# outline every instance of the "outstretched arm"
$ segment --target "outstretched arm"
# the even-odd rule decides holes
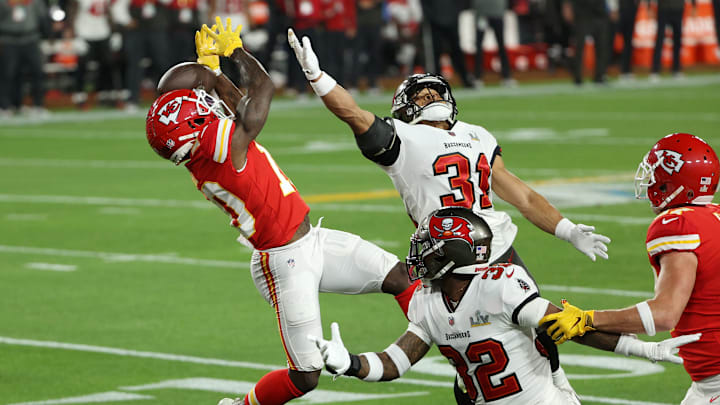
[[[341,339],[339,325],[333,321],[331,325],[331,340],[329,341],[313,336],[307,337],[315,343],[322,353],[327,369],[334,374],[353,376],[366,381],[386,381],[395,379],[401,376],[427,353],[430,347],[416,335],[409,331],[404,334],[395,342],[382,352],[368,352],[357,355],[349,353]]]
[[[539,326],[547,328],[547,332],[558,345],[571,338],[575,342],[603,350],[611,351],[628,356],[635,356],[645,358],[652,361],[664,361],[681,364],[683,359],[675,355],[678,351],[678,347],[699,340],[702,334],[686,335],[668,339],[658,342],[648,342],[640,340],[633,334],[621,334],[596,330],[593,326],[593,318],[596,311],[584,311],[563,300],[563,310],[550,303],[545,316],[539,322]]]
[[[541,195],[535,191],[506,168],[501,157],[496,156],[492,169],[492,189],[498,197],[509,203],[518,209],[522,215],[539,228],[563,240],[570,242],[574,247],[594,261],[597,256],[608,259],[606,243],[610,243],[610,239],[603,235],[593,233],[595,227],[582,224],[574,224],[568,219],[563,217],[560,212]]]
[[[288,31],[288,42],[313,89],[322,99],[327,108],[340,119],[349,125],[355,135],[366,133],[375,120],[375,114],[360,108],[350,94],[330,76],[320,69],[318,58],[314,52],[309,37],[302,37],[302,44],[290,27]]]
[[[216,89],[220,95],[227,91],[229,97],[232,101],[230,105],[235,106],[238,126],[242,126],[244,130],[244,137],[248,138],[248,142],[256,138],[266,121],[269,113],[271,101],[274,94],[274,86],[268,74],[259,61],[242,48],[236,48],[229,58],[238,65],[240,72],[239,87],[247,89],[247,93],[243,96],[230,80],[223,76],[224,80],[219,80]]]

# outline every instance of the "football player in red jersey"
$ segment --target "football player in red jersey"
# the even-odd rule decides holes
[[[273,371],[265,375],[243,399],[222,399],[223,404],[268,405],[283,404],[316,388],[323,363],[319,349],[305,337],[309,334],[322,336],[318,295],[320,291],[350,294],[381,292],[393,294],[405,312],[412,292],[405,264],[398,261],[397,257],[352,234],[311,225],[308,216],[309,209],[293,184],[277,165],[267,150],[255,141],[267,118],[274,88],[269,76],[259,62],[243,49],[238,29],[233,32],[230,20],[226,30],[218,20],[218,28],[210,29],[206,26],[196,34],[199,61],[209,67],[194,63],[178,65],[167,72],[160,81],[159,90],[163,93],[148,111],[146,130],[149,143],[159,155],[177,164],[184,162],[199,190],[231,218],[230,224],[239,231],[239,239],[254,248],[250,270],[256,287],[268,303],[274,307],[288,364],[287,369]],[[237,64],[241,73],[239,86],[248,90],[245,96],[218,70],[218,55],[228,57]],[[210,94],[216,91],[220,99]]]
[[[558,343],[589,330],[597,330],[622,333],[645,333],[651,336],[658,331],[670,331],[673,337],[702,333],[700,340],[683,346],[679,351],[685,368],[693,381],[681,405],[689,405],[714,403],[720,396],[720,289],[720,207],[712,203],[720,175],[720,166],[717,155],[709,144],[697,137],[686,133],[673,133],[659,140],[641,162],[635,178],[636,196],[649,198],[654,212],[658,214],[649,227],[646,240],[647,253],[656,276],[655,297],[628,308],[615,310],[585,311],[566,303],[562,312],[545,317],[542,322],[555,322],[547,330]]]

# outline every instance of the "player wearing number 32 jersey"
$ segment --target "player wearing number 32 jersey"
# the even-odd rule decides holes
[[[414,270],[410,276],[421,279],[426,287],[416,291],[411,301],[408,316],[410,322],[405,333],[384,351],[351,355],[344,346],[336,323],[331,327],[332,339],[328,341],[316,336],[310,338],[319,346],[330,372],[358,377],[368,381],[383,381],[398,378],[427,353],[432,344],[436,344],[440,352],[455,368],[467,395],[458,398],[458,405],[491,404],[575,405],[580,403],[562,370],[547,361],[548,354],[540,343],[535,330],[544,316],[561,310],[540,295],[536,284],[524,268],[510,263],[488,265],[487,260],[491,255],[491,240],[493,236],[486,222],[467,208],[442,208],[421,222],[413,236],[407,260]],[[619,346],[634,348],[630,353],[655,360],[677,361],[670,349],[685,342],[671,339],[659,343],[639,341],[631,336],[590,332],[577,342],[606,350],[614,350]]]
[[[315,345],[305,337],[309,334],[322,334],[318,294],[323,291],[350,294],[381,292],[394,294],[405,311],[413,291],[408,280],[406,266],[393,255],[353,234],[311,225],[308,217],[309,209],[293,184],[280,169],[270,154],[256,140],[267,118],[274,89],[266,70],[241,47],[239,31],[233,32],[229,21],[228,28],[216,33],[205,26],[197,35],[199,56],[204,34],[216,39],[208,49],[229,57],[238,65],[241,74],[239,86],[248,90],[244,96],[227,77],[198,63],[188,63],[175,66],[164,75],[159,84],[160,96],[148,111],[146,131],[149,144],[159,155],[178,164],[185,162],[198,189],[230,217],[230,224],[239,231],[239,240],[253,248],[251,271],[256,288],[275,311],[288,368],[267,373],[245,397],[234,401],[227,399],[220,402],[250,405],[280,405],[303,395],[316,387],[323,364],[321,354]]]

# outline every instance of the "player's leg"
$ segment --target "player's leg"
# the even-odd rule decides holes
[[[410,283],[406,264],[399,261],[396,256],[365,240],[356,235],[341,231],[323,228],[314,230],[320,233],[319,240],[322,245],[324,260],[324,266],[320,286],[320,291],[348,294],[357,294],[377,292],[382,292],[394,295],[405,314],[415,285]]]
[[[288,246],[261,252],[254,252],[251,266],[254,282],[261,294],[275,309],[282,343],[287,357],[288,369],[270,372],[263,377],[245,397],[245,405],[279,405],[301,396],[315,388],[318,382],[323,362],[321,355],[315,344],[307,339],[308,334],[322,337],[322,331],[318,295],[322,257],[316,247],[315,234],[311,233],[302,239]]]

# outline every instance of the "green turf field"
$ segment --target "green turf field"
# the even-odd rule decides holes
[[[214,405],[222,397],[243,395],[266,371],[285,366],[273,311],[261,298],[248,275],[250,251],[237,244],[227,217],[195,191],[187,171],[157,157],[144,140],[144,114],[124,115],[111,112],[67,113],[42,121],[0,120],[0,404],[72,404],[77,403]],[[570,220],[596,225],[598,232],[611,236],[610,260],[593,263],[568,244],[538,230],[500,200],[495,203],[509,210],[520,230],[515,245],[540,285],[543,295],[557,303],[563,297],[586,309],[629,306],[652,295],[653,279],[644,249],[645,231],[653,216],[646,201],[633,200],[632,177],[641,157],[661,135],[682,130],[702,137],[720,151],[720,76],[693,76],[683,82],[578,90],[568,85],[528,85],[513,89],[489,88],[457,94],[461,119],[482,125],[498,136],[507,166],[555,203]],[[384,173],[360,155],[348,130],[315,100],[305,103],[277,100],[260,140],[311,205],[313,222],[324,216],[323,226],[355,232],[404,258],[413,227]],[[633,360],[567,343],[560,350],[571,383],[587,404],[665,405],[679,403],[691,381],[681,366]],[[452,404],[452,371],[436,350],[398,382],[375,384],[323,376],[318,390],[297,403]],[[354,352],[382,350],[408,326],[392,297],[382,295],[348,296],[321,295],[324,326],[340,321],[345,343]],[[361,105],[379,114],[388,115],[390,95],[358,99]]]

